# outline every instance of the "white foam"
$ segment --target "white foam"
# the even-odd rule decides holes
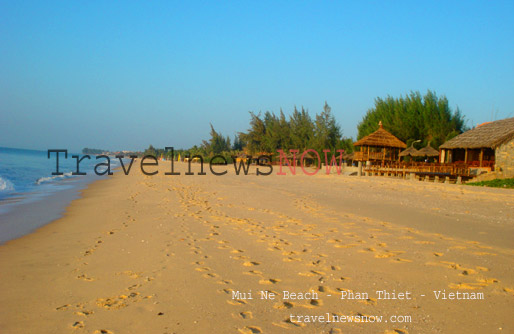
[[[39,178],[36,182],[38,185],[46,182],[50,182],[59,179],[67,178],[72,176],[72,172],[67,172],[69,173],[65,173],[62,175],[56,175],[49,177],[43,177]]]
[[[3,179],[5,178],[0,177],[0,191],[13,191],[14,189],[14,185],[7,179]]]

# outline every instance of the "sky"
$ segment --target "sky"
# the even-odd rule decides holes
[[[514,116],[514,1],[225,1],[216,2],[170,1],[135,2],[95,1],[0,1],[0,146],[34,149],[64,148],[76,151],[88,147],[116,150],[141,150],[149,146],[187,148],[209,138],[210,122],[217,131],[230,136],[247,129],[250,120],[249,111],[267,111],[291,113],[295,106],[306,108],[314,117],[328,101],[345,137],[356,138],[357,125],[377,97],[398,97],[415,90],[424,93],[429,89],[447,97],[452,108],[459,108],[466,118],[468,126]]]

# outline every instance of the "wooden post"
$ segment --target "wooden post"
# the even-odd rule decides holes
[[[468,155],[468,150],[466,147],[465,152],[465,156],[464,163],[468,164],[467,163]]]
[[[482,167],[483,155],[483,150],[485,149],[481,148],[479,158],[479,166]]]

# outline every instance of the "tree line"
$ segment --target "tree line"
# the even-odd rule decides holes
[[[230,162],[232,156],[237,156],[243,153],[254,155],[263,153],[274,154],[280,149],[287,152],[291,149],[297,149],[301,152],[307,149],[314,149],[323,157],[323,150],[328,149],[334,153],[341,148],[350,154],[354,149],[352,138],[344,137],[340,126],[333,115],[331,107],[325,102],[323,109],[313,117],[302,107],[298,110],[295,106],[291,115],[286,115],[281,109],[278,114],[268,111],[263,113],[249,112],[250,118],[248,131],[236,133],[233,140],[217,131],[211,123],[210,139],[202,141],[201,145],[175,151],[176,155],[187,156],[199,155],[203,157],[211,157],[215,155],[222,155]],[[421,140],[418,149],[430,142],[431,146],[437,149],[441,144],[466,130],[465,119],[458,108],[454,111],[449,105],[448,99],[444,96],[439,97],[430,90],[424,95],[418,92],[412,92],[404,97],[395,98],[390,96],[384,98],[376,97],[374,106],[368,110],[357,127],[359,139],[377,130],[380,120],[385,129],[409,145],[416,140]],[[162,149],[157,149],[151,146],[143,153],[158,156],[170,156]]]
[[[445,96],[437,97],[436,93],[429,90],[423,97],[419,92],[412,92],[405,97],[401,96],[396,98],[389,96],[384,99],[380,98],[375,98],[375,106],[367,111],[363,118],[357,127],[358,131],[358,139],[368,135],[378,129],[378,123],[382,120],[383,127],[398,138],[409,145],[414,141],[421,140],[418,148],[425,146],[429,141],[433,148],[438,149],[438,147],[446,141],[467,130],[465,123],[465,119],[458,108],[454,111],[450,108],[448,100]]]

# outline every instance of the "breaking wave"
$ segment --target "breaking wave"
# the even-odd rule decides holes
[[[67,172],[69,173],[65,173],[62,175],[56,175],[49,177],[43,177],[39,178],[36,182],[37,185],[47,182],[51,182],[56,180],[61,179],[72,177],[72,172]]]
[[[7,179],[3,179],[5,178],[0,177],[0,190],[1,192],[8,191],[13,191],[14,189],[14,185]]]

